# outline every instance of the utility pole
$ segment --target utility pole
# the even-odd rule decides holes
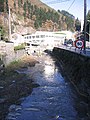
[[[86,0],[84,0],[84,53],[86,53]]]
[[[87,20],[89,27],[89,34],[88,32],[89,38],[89,43],[90,41],[90,20]]]
[[[90,41],[90,22],[89,24],[89,43]]]

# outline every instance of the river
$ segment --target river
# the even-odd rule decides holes
[[[39,60],[39,63],[34,66],[36,67],[28,67],[28,70],[24,72],[37,83],[41,86],[40,87],[34,88],[32,94],[27,97],[21,98],[20,101],[21,101],[20,104],[14,104],[10,106],[8,116],[7,114],[6,120],[81,120],[83,119],[79,119],[78,113],[75,106],[76,102],[76,101],[78,97],[70,82],[66,79],[67,78],[60,73],[62,73],[58,63],[56,65],[56,60],[50,56],[46,54],[36,58]]]

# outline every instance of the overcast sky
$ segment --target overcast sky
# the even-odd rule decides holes
[[[41,0],[42,2],[55,9],[56,10],[61,10],[59,11],[64,10],[65,10],[69,12],[70,13],[75,16],[76,19],[78,16],[79,20],[83,20],[84,18],[84,0]],[[87,2],[87,13],[89,9],[90,11],[90,0],[86,0]]]

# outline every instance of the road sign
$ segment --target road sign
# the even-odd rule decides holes
[[[84,41],[82,40],[76,40],[75,43],[75,47],[78,48],[83,48],[84,46]]]

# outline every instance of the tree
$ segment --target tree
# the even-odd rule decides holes
[[[18,7],[20,8],[22,5],[21,0],[18,0]]]
[[[90,20],[90,9],[87,14],[87,20]]]
[[[77,18],[75,22],[75,25],[76,31],[80,31],[81,27],[81,23],[78,18]]]
[[[3,40],[4,40],[6,32],[4,27],[1,25],[0,26],[0,39]]]
[[[4,0],[0,0],[0,12],[4,12]]]
[[[6,4],[6,12],[8,13],[9,12],[8,1],[9,0],[5,0]]]
[[[27,8],[28,6],[28,13],[30,19],[31,9],[31,3],[28,3]]]
[[[25,1],[23,7],[24,11],[23,15],[24,13],[24,17],[26,17],[26,10],[27,6]]]
[[[67,25],[67,30],[75,31],[74,30],[75,26],[74,19],[75,21],[75,17],[71,14],[64,10],[63,9],[60,13],[64,15],[65,17],[65,21]]]
[[[16,9],[16,1],[14,0],[14,9]]]
[[[90,27],[90,10],[89,10],[86,17],[87,17],[87,20],[86,31],[88,34],[86,34],[86,40],[90,41],[89,40],[89,36],[90,32],[89,34],[90,29],[89,31]]]
[[[59,9],[58,11],[60,13],[61,13]]]

